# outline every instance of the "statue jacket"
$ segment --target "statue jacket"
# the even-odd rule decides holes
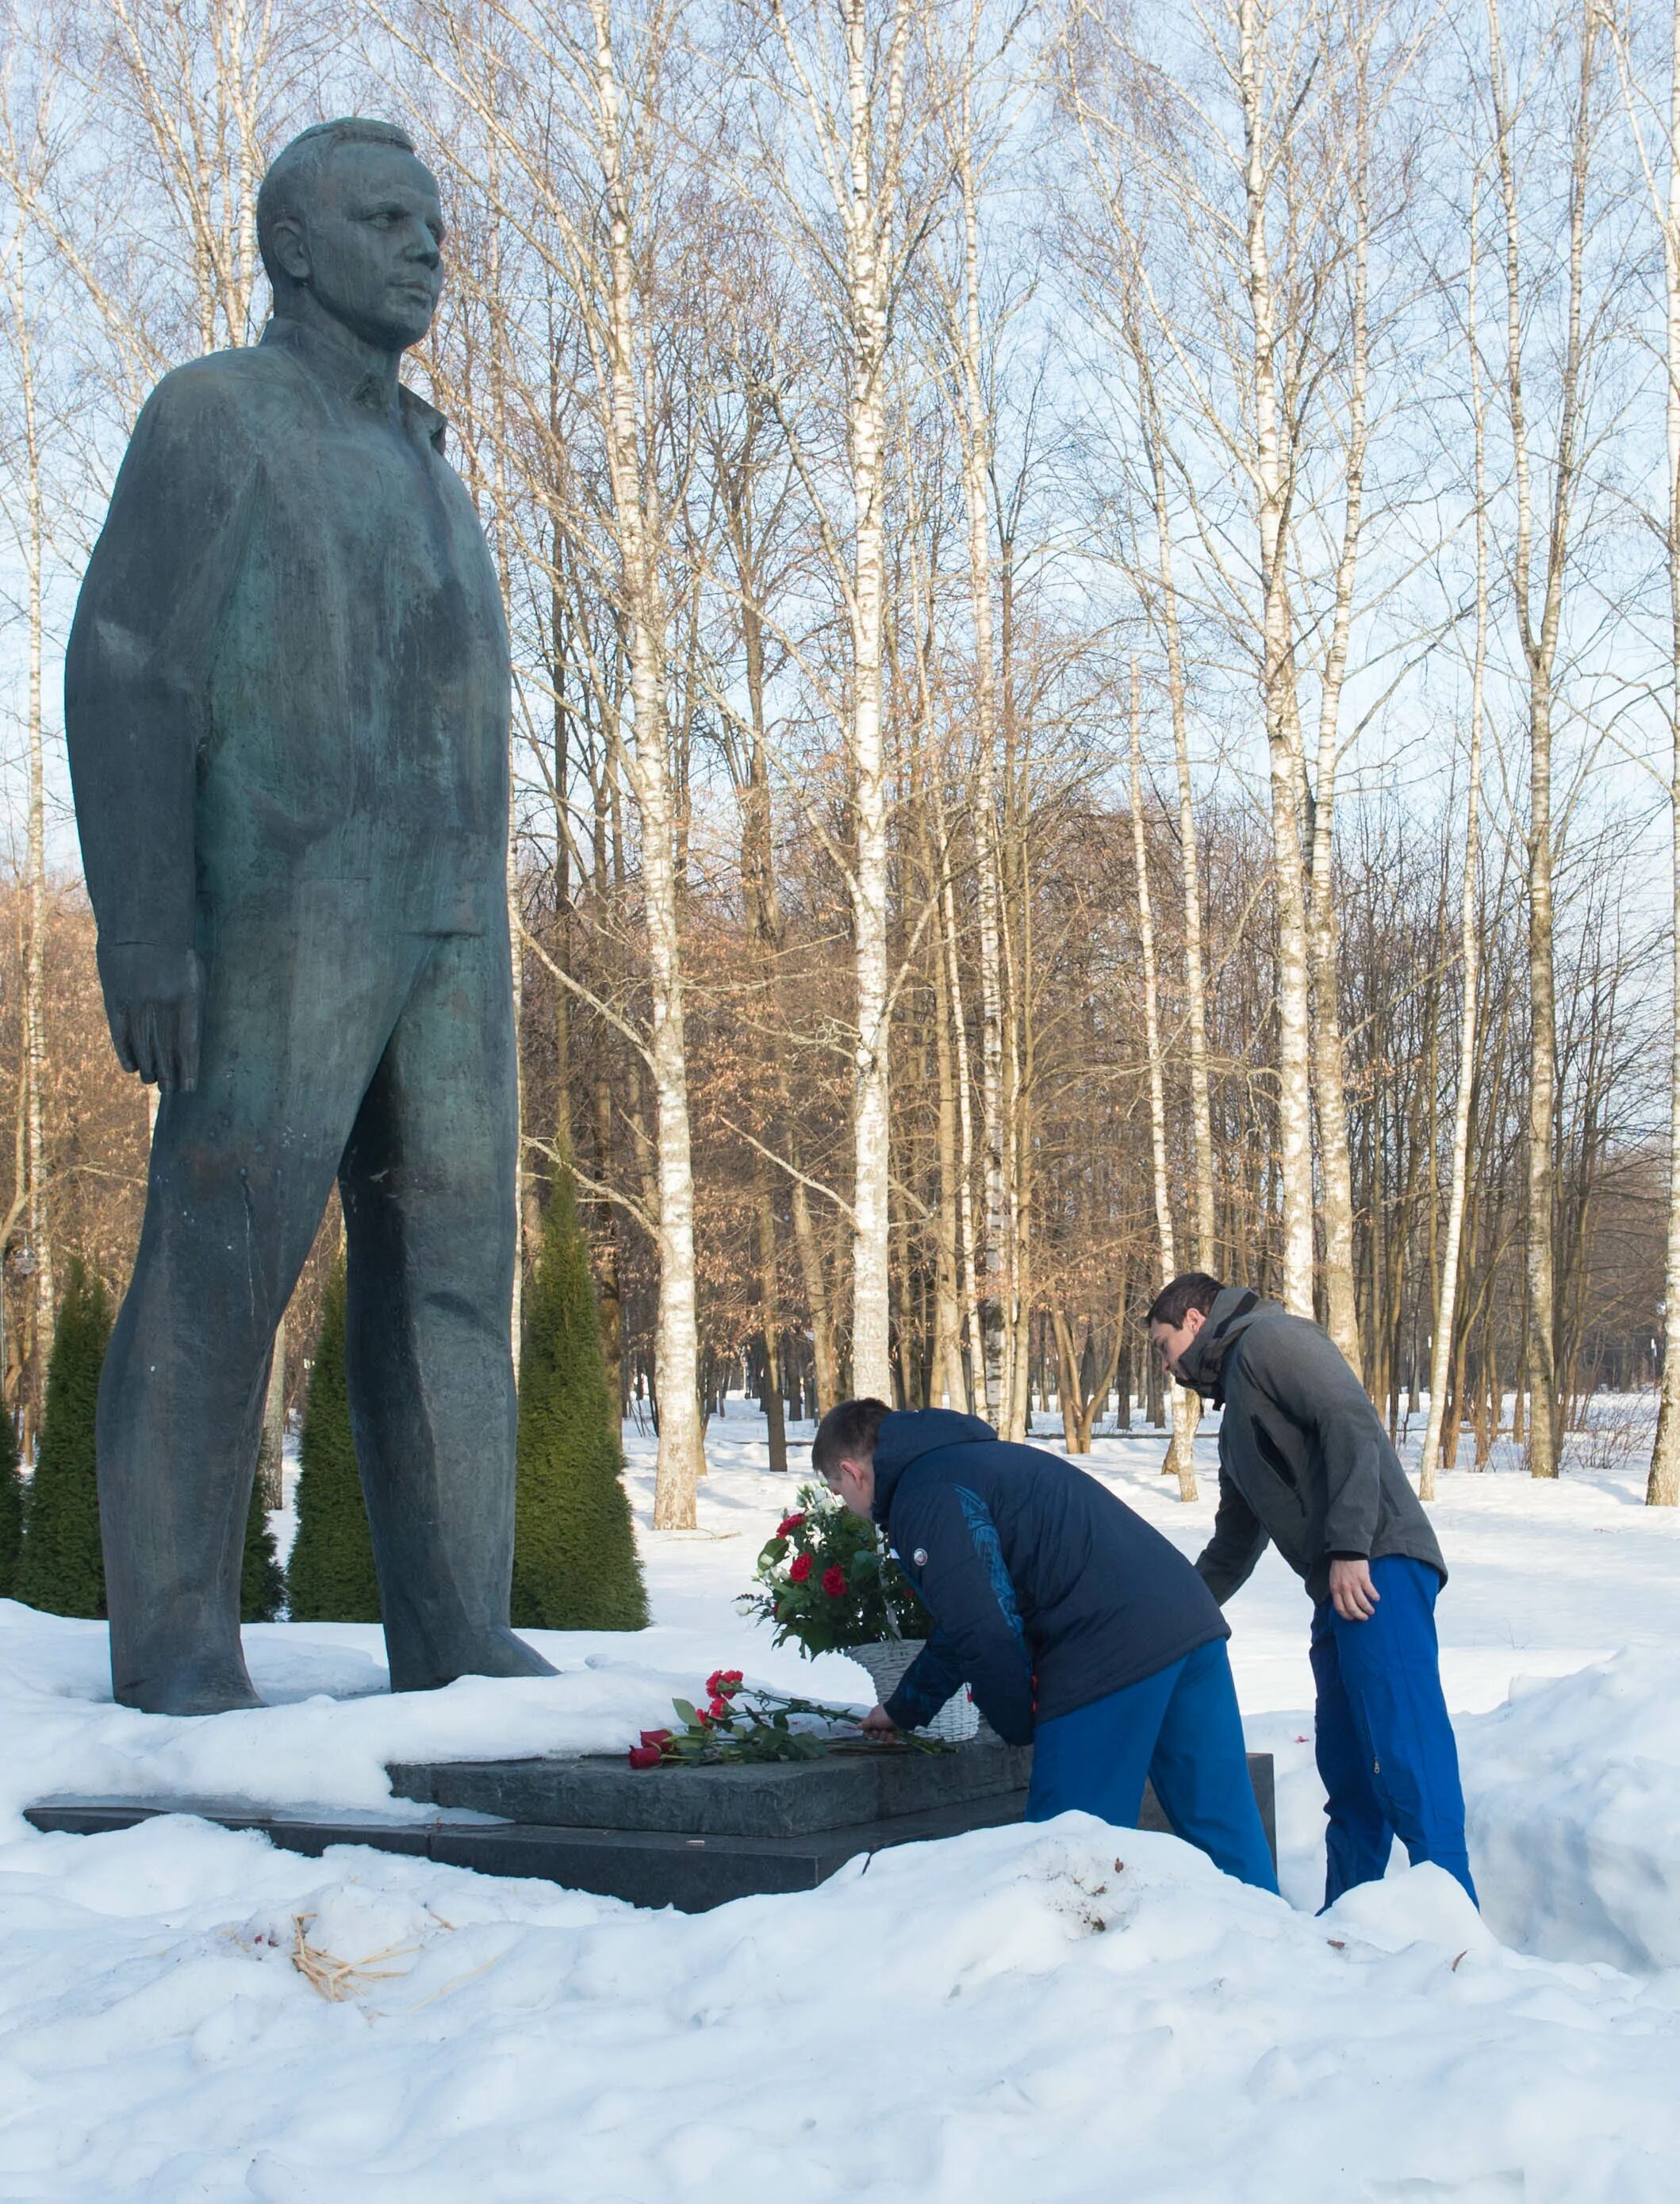
[[[1000,1442],[990,1426],[971,1416],[938,1409],[889,1413],[882,1422],[874,1454],[875,1515],[935,1623],[928,1644],[886,1705],[901,1728],[925,1723],[965,1681],[988,1721],[1008,1743],[1030,1742],[1036,1721],[1066,1715],[1153,1674],[1230,1632],[1214,1600],[1178,1549],[1089,1475],[1037,1448]]]
[[[509,660],[496,578],[468,493],[443,455],[443,417],[404,388],[393,404],[353,356],[297,322],[272,320],[259,345],[193,361],[160,382],[138,421],[80,593],[66,659],[66,731],[86,878],[102,940],[188,946],[218,912],[306,895],[312,881],[362,884],[380,921],[424,932],[481,931],[502,923],[508,807]]]

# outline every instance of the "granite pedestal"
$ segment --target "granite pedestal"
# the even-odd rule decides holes
[[[41,1802],[27,1816],[37,1828],[91,1834],[129,1827],[158,1814],[190,1813],[230,1828],[257,1831],[283,1848],[316,1856],[335,1844],[363,1844],[497,1875],[536,1877],[644,1905],[698,1911],[741,1896],[815,1888],[850,1859],[903,1843],[936,1840],[1019,1820],[1025,1801],[1030,1751],[977,1743],[933,1756],[883,1746],[803,1763],[632,1770],[617,1757],[391,1765],[395,1792],[417,1804],[413,1818],[399,1822],[294,1810],[267,1813],[210,1798],[149,1802],[69,1798]],[[1275,1858],[1274,1794],[1271,1755],[1250,1754],[1249,1770]],[[1167,1829],[1152,1789],[1146,1792],[1140,1827]]]

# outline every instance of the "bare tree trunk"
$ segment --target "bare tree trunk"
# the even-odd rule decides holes
[[[1338,932],[1334,878],[1334,802],[1339,759],[1339,706],[1346,671],[1354,589],[1360,546],[1368,433],[1368,348],[1367,320],[1369,219],[1364,55],[1358,59],[1359,93],[1353,184],[1356,209],[1350,395],[1343,536],[1335,580],[1330,646],[1323,671],[1313,803],[1309,939],[1312,975],[1314,1046],[1324,1241],[1322,1271],[1327,1331],[1356,1373],[1360,1367],[1358,1324],[1355,1300],[1353,1204],[1338,976]]]
[[[993,428],[982,382],[982,344],[979,295],[979,221],[973,163],[971,92],[965,81],[958,167],[963,214],[963,281],[961,317],[953,315],[953,342],[958,353],[961,385],[962,477],[968,533],[970,593],[975,648],[975,821],[982,1012],[981,1126],[985,1215],[980,1298],[981,1336],[986,1413],[996,1419],[1006,1413],[1004,1363],[1006,1218],[1003,1118],[1003,1013],[1000,932],[1000,902],[995,761],[997,727],[988,493]]]
[[[1126,285],[1123,313],[1136,370],[1151,476],[1156,548],[1156,566],[1178,791],[1182,913],[1185,948],[1186,1015],[1195,1172],[1196,1265],[1213,1273],[1217,1259],[1214,1159],[1207,1038],[1207,1007],[1202,914],[1192,779],[1190,767],[1183,640],[1173,558],[1166,435],[1160,412],[1154,372],[1136,303],[1136,285]]]
[[[1671,1032],[1670,1075],[1670,1176],[1665,1276],[1663,1356],[1659,1415],[1646,1495],[1648,1506],[1680,1506],[1680,0],[1671,13],[1671,66],[1665,185],[1659,198],[1654,169],[1639,145],[1663,240],[1665,300],[1665,420],[1667,475],[1664,531],[1670,610],[1671,673],[1669,795],[1671,847]],[[1629,111],[1637,134],[1637,104],[1626,53],[1618,34],[1618,46]]]
[[[1262,81],[1260,44],[1263,16],[1261,0],[1238,0],[1238,80],[1244,127],[1248,294],[1252,329],[1255,422],[1254,477],[1256,489],[1263,607],[1262,690],[1270,763],[1273,857],[1278,916],[1279,1152],[1282,1200],[1282,1302],[1293,1313],[1311,1318],[1314,1307],[1314,1225],[1309,927],[1300,803],[1303,778],[1298,722],[1293,707],[1292,634],[1285,573],[1286,423],[1279,400],[1279,334],[1267,234],[1267,202],[1273,176],[1265,140],[1267,87]]]
[[[1450,1373],[1463,1367],[1452,1359],[1467,1189],[1471,1105],[1474,1093],[1480,970],[1477,879],[1481,772],[1488,619],[1488,586],[1485,414],[1476,320],[1477,223],[1473,205],[1469,227],[1469,361],[1475,454],[1475,619],[1471,696],[1468,802],[1460,919],[1461,1007],[1457,1086],[1454,1111],[1448,1208],[1434,1318],[1428,1410],[1420,1466],[1420,1496],[1432,1500],[1440,1455]]]
[[[28,806],[26,864],[28,918],[25,947],[23,1024],[27,1210],[35,1305],[34,1336],[40,1347],[43,1385],[46,1351],[53,1336],[56,1306],[56,1265],[47,1197],[48,1169],[45,1110],[47,1065],[45,969],[48,901],[45,839],[44,702],[43,698],[45,513],[36,367],[26,264],[26,234],[21,213],[10,274],[16,367],[24,441],[25,512],[21,542],[27,591]]]
[[[968,1413],[971,1403],[963,1355],[962,1232],[957,1142],[958,1100],[953,1047],[952,1012],[945,939],[943,892],[948,873],[948,855],[941,843],[936,850],[926,837],[924,871],[930,891],[940,896],[940,912],[931,964],[935,995],[937,1192],[935,1207],[935,1292],[934,1398],[936,1402]]]
[[[885,380],[887,323],[886,272],[876,233],[869,60],[871,36],[866,0],[842,0],[848,62],[849,191],[844,209],[852,358],[849,418],[855,533],[851,607],[852,689],[850,744],[856,842],[851,884],[858,1031],[853,1085],[853,1228],[852,1388],[855,1396],[889,1399],[889,1201],[890,1126],[888,1087],[887,822],[882,711]],[[905,95],[901,44],[887,97],[899,109]]]
[[[980,1295],[972,1195],[973,1175],[973,1137],[971,1069],[966,1024],[962,1004],[954,894],[942,807],[936,812],[942,869],[941,886],[941,942],[945,962],[955,1060],[955,1076],[959,1152],[957,1173],[958,1279],[959,1301],[968,1320],[971,1367],[969,1396],[977,1412],[985,1406]]]
[[[788,1466],[785,1423],[779,1373],[779,1342],[781,1329],[771,1166],[763,1156],[755,1157],[755,1200],[757,1251],[763,1309],[761,1338],[766,1371],[763,1402],[767,1422],[768,1465],[772,1472],[786,1472]]]
[[[258,1473],[264,1509],[270,1513],[283,1508],[283,1457],[285,1422],[286,1362],[286,1318],[283,1314],[276,1330],[264,1400]]]
[[[1571,147],[1567,335],[1559,385],[1560,412],[1541,619],[1536,630],[1531,603],[1534,518],[1522,359],[1523,306],[1520,280],[1519,204],[1498,0],[1487,0],[1493,63],[1496,145],[1504,215],[1507,319],[1507,387],[1517,504],[1513,578],[1517,621],[1529,679],[1530,801],[1528,868],[1530,1072],[1527,1140],[1529,1212],[1527,1230],[1528,1324],[1525,1357],[1531,1396],[1527,1447],[1532,1475],[1548,1479],[1559,1472],[1560,1406],[1557,1378],[1554,1234],[1556,1200],[1554,1149],[1557,1084],[1552,799],[1552,680],[1579,456],[1576,443],[1582,348],[1582,293],[1594,54],[1600,14],[1595,0],[1587,0],[1582,23],[1579,84]]]
[[[1207,1040],[1207,1007],[1202,900],[1193,792],[1189,758],[1182,648],[1167,529],[1165,465],[1157,439],[1155,465],[1158,538],[1167,635],[1168,692],[1173,734],[1179,813],[1179,833],[1192,1129],[1196,1169],[1196,1265],[1205,1272],[1216,1274],[1217,1250],[1214,1159]]]
[[[655,1361],[659,1431],[654,1522],[659,1529],[693,1528],[696,1521],[696,1484],[704,1468],[699,1398],[692,1176],[680,929],[680,893],[665,715],[665,641],[657,516],[648,509],[655,491],[641,463],[638,430],[638,372],[628,189],[622,170],[622,109],[608,0],[591,0],[599,146],[608,237],[610,293],[608,453],[630,649],[635,743],[626,763],[642,822],[641,853],[652,1011],[647,1062],[653,1086],[659,1262]]]
[[[804,1185],[795,1180],[789,1196],[796,1251],[800,1263],[801,1277],[811,1321],[812,1351],[818,1416],[836,1403],[840,1396],[840,1361],[828,1274]],[[798,1164],[797,1152],[792,1159]]]
[[[1153,1188],[1162,1278],[1173,1277],[1177,1268],[1173,1223],[1167,1175],[1165,1099],[1160,1028],[1156,955],[1143,806],[1141,759],[1141,699],[1136,658],[1131,668],[1130,753],[1131,796],[1139,934],[1143,963],[1145,1036],[1150,1108]],[[1172,1430],[1167,1462],[1178,1477],[1180,1500],[1191,1502],[1197,1497],[1192,1446],[1200,1409],[1198,1395],[1176,1385],[1172,1389]]]

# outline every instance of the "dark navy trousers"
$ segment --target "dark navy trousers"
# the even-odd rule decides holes
[[[1365,1621],[1345,1621],[1327,1600],[1315,1609],[1310,1655],[1316,1687],[1316,1763],[1327,1792],[1327,1906],[1348,1889],[1385,1875],[1394,1835],[1401,1837],[1413,1864],[1430,1861],[1457,1877],[1475,1903],[1476,1897],[1467,1857],[1463,1804],[1454,1735],[1441,1687],[1434,1610],[1441,1580],[1436,1570],[1419,1561],[1392,1555],[1372,1562],[1371,1576],[1380,1597],[1372,1616]]]
[[[1243,1729],[1225,1644],[1217,1639],[1153,1675],[1069,1714],[1038,1723],[1035,1731],[1033,1767],[1024,1819],[1041,1822],[1068,1810],[1083,1810],[1119,1827],[1136,1828],[1148,1778],[1175,1834],[1204,1851],[1224,1871],[1264,1891],[1277,1892],[1275,1869],[1250,1780]]]

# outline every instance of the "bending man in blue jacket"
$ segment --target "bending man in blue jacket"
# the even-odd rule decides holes
[[[1310,1657],[1316,1686],[1315,1757],[1327,1794],[1327,1906],[1350,1887],[1382,1876],[1398,1833],[1414,1863],[1430,1860],[1457,1878],[1474,1902],[1456,1745],[1440,1678],[1434,1605],[1447,1574],[1440,1546],[1377,1413],[1354,1372],[1321,1328],[1240,1287],[1226,1287],[1203,1273],[1183,1273],[1166,1287],[1149,1312],[1152,1339],[1170,1372],[1221,1408],[1220,1497],[1212,1537],[1196,1566],[1221,1606],[1249,1578],[1269,1540],[1304,1583],[1314,1604]]]
[[[879,1524],[935,1622],[928,1644],[885,1705],[874,1709],[864,1727],[881,1733],[926,1723],[965,1682],[993,1727],[1009,1743],[1035,1745],[1026,1819],[1082,1810],[1121,1827],[1136,1827],[1147,1777],[1175,1832],[1238,1879],[1275,1893],[1275,1872],[1248,1774],[1244,1734],[1225,1647],[1229,1628],[1191,1566],[1169,1542],[1091,1478],[1042,1450],[1001,1442],[980,1419],[945,1410],[894,1412],[869,1398],[841,1403],[824,1416],[813,1444],[813,1466],[854,1515]]]

